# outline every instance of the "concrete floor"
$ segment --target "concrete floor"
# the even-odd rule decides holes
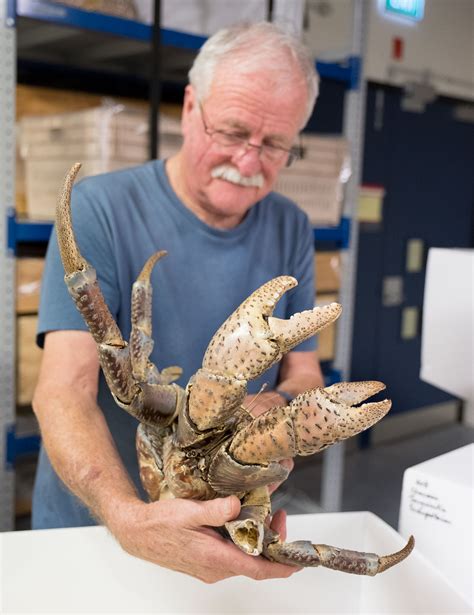
[[[354,449],[346,451],[342,511],[371,511],[397,530],[403,475],[405,469],[442,454],[474,442],[474,429],[457,423],[440,427],[432,428],[422,433],[387,443],[379,444],[363,450]],[[298,459],[294,469],[288,480],[273,497],[273,509],[283,507],[290,513],[308,513],[320,511],[319,505],[322,462],[317,456]]]

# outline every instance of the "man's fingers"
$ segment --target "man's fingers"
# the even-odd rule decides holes
[[[299,569],[292,566],[269,561],[261,556],[256,557],[244,553],[233,544],[229,542],[222,545],[223,549],[218,555],[218,562],[220,566],[225,568],[226,563],[231,576],[245,576],[257,580],[261,580],[279,578],[287,578]]]
[[[281,540],[284,541],[286,540],[287,534],[286,524],[287,514],[285,510],[281,509],[274,513],[272,520],[270,524],[270,527],[279,534]]]
[[[205,526],[218,527],[222,526],[228,521],[235,519],[238,515],[240,511],[240,500],[235,496],[230,496],[223,498],[218,498],[203,502],[193,502],[193,510],[190,514],[189,519],[194,526]]]
[[[279,461],[280,465],[281,465],[290,472],[293,470],[294,466],[294,459],[292,458],[284,458]]]

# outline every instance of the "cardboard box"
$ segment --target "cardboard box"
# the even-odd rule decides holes
[[[42,356],[42,351],[36,344],[37,316],[19,316],[17,319],[17,388],[16,392],[17,404],[22,405],[29,405],[31,403],[38,378]]]
[[[16,310],[17,314],[29,314],[38,313],[41,282],[44,266],[44,258],[22,258],[16,259]]]
[[[308,215],[311,222],[316,225],[336,226],[340,222],[343,197],[343,188],[350,175],[350,166],[347,140],[337,137],[321,137],[313,135],[302,135],[303,158],[295,162],[291,167],[282,169],[275,186],[275,190],[283,194],[297,203]]]
[[[474,249],[449,249],[433,248],[429,250],[423,310],[421,362],[421,379],[465,400],[474,400],[474,379],[473,375],[474,353],[474,290]]]
[[[453,590],[437,570],[415,551],[401,564],[375,577],[365,577],[337,572],[323,568],[308,568],[286,579],[268,580],[262,583],[243,577],[236,577],[211,585],[131,556],[124,551],[104,527],[84,527],[53,530],[11,532],[0,534],[0,559],[4,564],[0,574],[0,585],[3,589],[3,607],[5,612],[38,613],[148,613],[259,614],[374,614],[436,614],[471,613],[469,607]],[[369,552],[387,554],[398,550],[406,543],[395,531],[375,515],[365,512],[289,515],[287,524],[289,541],[301,539]],[[78,578],[82,582],[78,592]]]
[[[474,608],[473,586],[474,544],[473,540],[474,510],[474,443],[432,459],[407,469],[404,474],[399,523],[399,531],[403,536],[415,535],[417,549],[438,569],[457,592]]]
[[[315,283],[317,293],[338,291],[341,283],[341,254],[337,251],[322,251],[315,253]]]
[[[335,347],[337,323],[333,323],[321,331],[318,335],[318,357],[320,361],[328,361],[333,359],[335,354]],[[338,301],[338,296],[335,294],[318,294],[316,298],[316,305],[319,306],[325,305],[330,303]]]

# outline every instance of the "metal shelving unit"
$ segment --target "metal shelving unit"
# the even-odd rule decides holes
[[[362,161],[366,91],[366,82],[364,78],[364,65],[363,61],[367,36],[366,30],[369,16],[369,0],[354,0],[351,52],[349,64],[352,68],[347,75],[347,87],[344,104],[343,133],[350,145],[351,151],[352,172],[346,187],[343,215],[343,220],[347,220],[350,228],[347,234],[348,241],[343,247],[343,274],[339,299],[344,308],[338,323],[338,329],[334,367],[341,375],[341,381],[350,379],[351,353],[356,273],[357,269],[358,223],[357,213],[359,188],[362,175]],[[323,462],[321,500],[324,510],[328,512],[341,510],[344,467],[345,442],[341,442],[325,451]]]
[[[15,139],[14,135],[15,119],[16,55],[16,31],[8,22],[6,2],[0,2],[0,132],[2,139],[0,150],[0,325],[1,364],[0,369],[0,530],[12,529],[14,514],[14,474],[12,464],[8,463],[7,442],[7,430],[12,428],[15,418],[15,336],[13,323],[15,322],[15,261],[13,253],[8,247],[8,224],[6,212],[14,207],[15,197]]]
[[[67,64],[75,65],[74,48],[71,44],[71,30],[88,33],[99,32],[120,37],[120,45],[112,43],[107,48],[104,70],[116,70],[121,58],[131,51],[137,64],[143,66],[141,59],[153,38],[153,27],[142,23],[55,4],[45,0],[0,0],[0,128],[2,137],[0,172],[0,307],[0,346],[2,350],[2,363],[0,371],[0,505],[0,530],[12,529],[14,519],[14,463],[17,455],[37,449],[39,439],[28,435],[20,438],[15,432],[15,328],[14,283],[15,255],[21,243],[45,243],[52,230],[52,223],[36,223],[17,220],[15,214],[15,142],[14,135],[17,44],[16,28],[18,17],[31,29],[33,23],[43,25],[35,37],[29,36],[29,47],[44,61],[50,60],[50,43],[58,45]],[[338,227],[314,229],[316,247],[330,244],[344,250],[344,269],[341,299],[345,309],[339,323],[336,357],[333,368],[327,375],[328,383],[349,377],[357,232],[356,210],[359,181],[365,99],[362,58],[365,38],[364,25],[367,21],[367,0],[354,0],[354,24],[351,56],[341,63],[316,62],[320,77],[341,81],[347,85],[343,133],[351,143],[353,172],[347,186],[344,215]],[[342,490],[344,447],[340,444],[324,452],[321,506],[327,511],[340,509]],[[160,29],[160,45],[172,47],[180,53],[173,54],[173,75],[183,76],[183,68],[206,39],[202,36]],[[81,56],[88,62],[96,63],[98,55],[81,47]],[[61,35],[61,29],[70,33]]]

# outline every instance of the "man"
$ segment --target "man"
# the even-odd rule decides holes
[[[312,230],[305,215],[289,200],[270,192],[278,173],[293,157],[297,136],[309,117],[317,92],[317,79],[312,62],[297,42],[268,23],[223,30],[207,41],[194,63],[185,92],[182,120],[183,146],[179,153],[167,161],[154,161],[136,168],[84,180],[73,191],[73,222],[81,251],[98,273],[100,286],[126,340],[130,333],[130,289],[146,259],[157,249],[167,249],[169,256],[157,265],[151,279],[154,287],[153,320],[155,347],[150,359],[160,368],[179,364],[183,369],[182,386],[199,367],[207,344],[224,319],[257,287],[279,274],[295,275],[300,285],[279,302],[275,315],[282,318],[314,306]],[[125,550],[139,557],[211,582],[238,574],[258,579],[290,576],[296,569],[246,555],[211,529],[238,515],[240,504],[235,496],[205,502],[172,500],[146,504],[141,497],[134,441],[136,421],[114,404],[99,368],[96,346],[66,291],[55,236],[49,246],[42,292],[38,342],[44,345],[43,364],[33,405],[44,437],[34,494],[33,528],[92,524],[98,520],[109,528]],[[275,391],[263,392],[258,399],[258,412],[279,404],[302,391],[323,384],[312,341],[307,341],[249,386],[249,391],[256,394],[264,381]],[[284,512],[275,514],[272,527],[284,533]]]

